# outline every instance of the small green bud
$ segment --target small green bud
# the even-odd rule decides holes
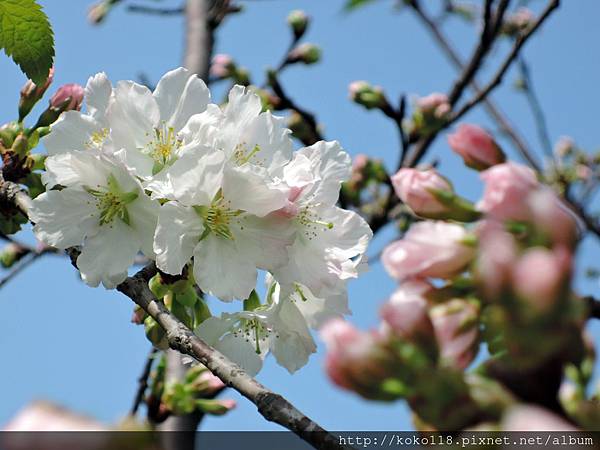
[[[308,43],[304,43],[292,49],[288,55],[287,62],[290,64],[301,62],[308,65],[316,63],[320,61],[322,52],[320,48],[314,44]]]
[[[287,20],[288,23],[292,29],[295,39],[298,40],[304,35],[309,24],[309,18],[305,12],[301,10],[294,10],[289,13]]]
[[[144,321],[145,334],[149,341],[158,349],[165,350],[169,348],[168,340],[167,340],[165,332],[159,324],[151,317],[147,317]]]
[[[161,299],[167,294],[169,290],[169,286],[162,281],[160,274],[157,274],[149,280],[148,286],[157,299]]]
[[[387,100],[383,91],[379,86],[373,86],[369,83],[365,81],[355,81],[349,85],[349,93],[350,99],[356,103],[361,105],[368,109],[381,108],[387,104]]]
[[[236,407],[236,401],[228,399],[222,400],[198,399],[197,398],[196,403],[197,408],[205,413],[213,415],[223,415],[231,410]]]
[[[24,256],[29,252],[24,248],[19,245],[11,243],[4,247],[0,253],[0,265],[4,268],[10,268]]]
[[[193,286],[189,285],[186,289],[181,292],[175,294],[175,300],[184,306],[190,307],[194,306],[198,298],[195,290]]]

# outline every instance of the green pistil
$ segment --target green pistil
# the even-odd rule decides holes
[[[205,231],[201,238],[202,240],[209,232],[226,239],[235,240],[230,228],[231,221],[241,214],[241,211],[229,209],[228,204],[223,198],[218,196],[218,198],[209,206],[195,206],[194,208],[197,213],[203,220],[205,227]]]
[[[107,184],[107,189],[95,189],[85,186],[85,190],[91,195],[96,198],[96,206],[100,212],[99,224],[103,225],[111,223],[116,218],[118,218],[128,225],[130,225],[130,219],[127,206],[138,198],[138,193],[134,191],[123,193],[115,177],[111,174],[108,179]]]
[[[251,158],[261,150],[260,146],[258,144],[254,146],[252,150],[247,154],[246,153],[242,144],[239,144],[234,153],[234,158],[237,164],[241,165],[245,164],[250,161]]]

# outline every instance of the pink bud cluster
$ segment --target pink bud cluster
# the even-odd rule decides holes
[[[416,215],[428,220],[414,222],[401,239],[389,244],[382,253],[382,263],[389,275],[398,281],[399,286],[380,310],[382,323],[377,331],[361,332],[348,323],[338,321],[325,327],[323,336],[328,345],[327,372],[335,383],[369,398],[365,393],[395,377],[398,365],[382,357],[395,341],[416,346],[432,359],[434,367],[465,370],[476,357],[481,337],[482,309],[491,304],[507,309],[509,317],[515,308],[526,316],[554,317],[567,298],[572,268],[572,254],[579,236],[577,219],[555,192],[538,181],[536,173],[528,167],[505,160],[504,154],[490,133],[475,125],[462,125],[449,138],[450,147],[462,157],[467,166],[479,171],[484,186],[482,198],[474,204],[457,196],[450,182],[434,169],[403,168],[391,177],[392,186],[399,199]],[[425,110],[435,110],[443,102],[440,96],[431,96],[418,106]]]

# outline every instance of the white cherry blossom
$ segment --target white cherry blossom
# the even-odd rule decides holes
[[[107,288],[113,288],[126,278],[128,268],[133,264],[136,254],[141,250],[146,256],[153,258],[153,236],[156,224],[159,205],[145,194],[141,185],[120,162],[104,154],[75,151],[48,158],[46,165],[52,179],[64,188],[60,190],[49,190],[34,199],[29,217],[35,225],[34,232],[39,239],[47,244],[60,249],[81,245],[81,252],[76,261],[84,282],[94,287],[101,283]]]

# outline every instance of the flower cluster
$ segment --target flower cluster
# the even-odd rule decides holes
[[[340,320],[330,321],[321,332],[329,348],[326,363],[327,373],[336,384],[371,399],[387,400],[406,398],[418,417],[416,425],[428,429],[458,429],[475,425],[484,416],[502,426],[503,417],[517,402],[510,390],[528,398],[523,386],[511,387],[511,376],[524,382],[523,371],[533,374],[546,364],[559,363],[576,371],[584,357],[568,349],[582,348],[582,328],[585,305],[571,290],[572,259],[579,236],[578,220],[556,193],[538,180],[534,171],[525,166],[508,161],[490,134],[475,125],[462,125],[449,139],[449,144],[469,167],[479,171],[484,186],[482,198],[474,204],[456,194],[450,182],[434,169],[403,168],[391,178],[396,195],[417,217],[403,237],[387,246],[382,253],[382,263],[389,274],[399,282],[398,288],[380,310],[381,326],[377,330],[363,332]],[[492,358],[474,373],[463,373],[473,362],[482,343],[486,343]],[[481,397],[482,382],[487,395]],[[437,396],[437,388],[443,389],[443,395]]]
[[[255,373],[268,349],[291,371],[300,367],[315,348],[307,326],[318,326],[325,317],[346,313],[346,280],[358,276],[371,232],[366,222],[355,213],[336,207],[341,183],[351,176],[351,160],[337,142],[320,142],[293,152],[290,131],[283,124],[283,119],[262,111],[260,98],[242,86],[233,86],[224,108],[210,102],[210,93],[203,81],[181,67],[164,75],[153,92],[131,81],[120,81],[113,87],[104,73],[91,77],[84,91],[88,112],[70,111],[62,115],[43,142],[49,154],[43,179],[48,191],[35,199],[31,213],[38,239],[59,249],[82,246],[76,262],[85,283],[113,288],[126,278],[127,271],[140,251],[167,275],[187,275],[203,291],[225,301],[248,299],[256,286],[258,270],[269,271],[270,287],[267,301],[241,313],[207,320],[198,331],[203,337]],[[252,349],[247,356],[247,343]]]

